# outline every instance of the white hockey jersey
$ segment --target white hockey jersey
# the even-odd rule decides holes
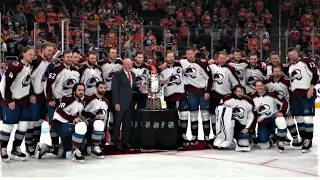
[[[213,83],[212,85],[211,92],[211,96],[209,96],[213,99],[219,99],[223,98],[223,96],[230,94],[231,94],[232,90],[233,87],[239,84],[240,84],[239,80],[235,71],[235,68],[230,66],[231,65],[227,64],[221,66],[216,63],[209,65],[210,71],[211,69]]]
[[[53,72],[49,72],[48,78],[45,84],[45,95],[48,101],[59,100],[64,96],[70,95],[72,93],[72,89],[75,84],[79,82],[80,76],[79,78],[80,75],[78,71],[72,67],[68,68],[65,67],[63,63],[61,63],[54,68]]]
[[[32,62],[30,65],[31,69],[32,69],[31,78],[32,85],[33,89],[33,93],[36,95],[42,95],[44,92],[44,85],[48,77],[48,67],[50,63],[49,61],[45,60],[40,56],[37,56]]]
[[[142,86],[140,85],[144,82],[147,82],[149,76],[152,70],[151,66],[148,65],[144,63],[140,65],[139,65],[135,63],[133,66],[132,72],[134,72],[136,76],[135,81],[136,89],[138,89]],[[147,94],[148,92],[149,91],[144,88],[143,89],[142,94]]]
[[[164,87],[164,97],[168,97],[174,94],[179,93],[185,93],[185,87],[184,89],[185,82],[184,84],[183,70],[181,65],[179,62],[175,62],[174,64],[170,66],[168,65],[166,69],[162,70],[160,73],[160,75],[162,78],[167,80],[167,84]]]
[[[100,67],[96,65],[92,67],[91,68],[88,64],[84,64],[81,68],[80,66],[79,72],[81,76],[80,81],[82,83],[85,85],[85,94],[87,95],[92,94],[96,92],[96,83],[103,80],[102,77],[102,71]]]
[[[55,112],[54,111],[53,120],[61,121],[59,122],[63,123],[72,123],[75,118],[79,118],[82,111],[83,111],[84,107],[83,103],[81,100],[77,100],[73,95],[69,95],[67,96],[63,96],[60,100],[60,102]]]
[[[291,90],[293,93],[293,98],[298,98],[306,96],[307,92],[310,87],[311,84],[315,86],[316,86],[319,80],[318,68],[317,67],[315,63],[309,58],[302,58],[295,63],[290,65],[289,70],[289,75],[291,83]]]
[[[101,63],[101,67],[102,73],[103,78],[106,83],[106,87],[107,91],[111,91],[111,85],[113,76],[115,72],[121,69],[122,69],[122,61],[118,59],[114,62],[112,62],[108,60],[104,59]]]
[[[232,108],[232,118],[236,120],[241,124],[246,126],[246,128],[250,128],[254,120],[254,104],[252,100],[249,96],[245,95],[244,96],[242,99],[237,98],[234,94],[226,96],[221,100],[220,104],[228,107]]]
[[[255,88],[254,83],[258,80],[265,80],[266,78],[266,72],[260,64],[259,66],[255,67],[248,66],[245,71],[246,84],[245,89],[246,87],[246,92],[247,94],[252,93]]]
[[[258,122],[262,122],[263,120],[271,118],[278,112],[284,113],[282,114],[285,115],[288,113],[289,109],[289,103],[287,99],[282,96],[281,97],[277,91],[272,91],[274,92],[267,91],[263,96],[259,96],[257,93],[253,94],[252,99],[254,103],[255,107],[255,110],[257,114],[257,120]]]
[[[233,58],[227,61],[230,65],[234,67],[236,71],[236,73],[241,84],[241,85],[245,87],[246,83],[245,75],[245,71],[249,64],[247,59],[240,59],[239,62],[236,62]]]
[[[81,114],[82,116],[86,118],[93,119],[97,116],[95,115],[104,115],[105,118],[107,118],[109,104],[108,100],[104,97],[100,98],[98,98],[96,94],[86,95],[83,101],[85,105],[84,109]]]
[[[279,96],[284,97],[288,99],[290,98],[290,94],[289,90],[290,86],[290,81],[286,76],[282,75],[278,81],[275,81],[273,75],[271,75],[265,80],[265,84],[269,91],[277,91],[279,94]]]
[[[201,60],[195,60],[194,62],[190,62],[186,59],[181,59],[179,62],[181,63],[183,70],[184,74],[184,78],[186,85],[186,91],[189,92],[209,91],[211,90],[212,86],[212,82],[210,69],[207,61],[203,59]]]
[[[19,100],[22,100],[29,95],[30,91],[31,79],[31,69],[29,65],[25,66],[22,62],[18,61],[14,61],[16,62],[9,63],[7,69],[5,73],[2,77],[1,84],[1,94],[6,103],[9,103],[15,101],[16,105],[16,106],[25,105],[26,105],[26,102],[24,101],[19,102]]]

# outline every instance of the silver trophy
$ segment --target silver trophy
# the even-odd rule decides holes
[[[160,78],[158,74],[156,73],[152,73],[149,77],[147,81],[143,84],[146,84],[144,85],[148,91],[150,95],[151,96],[147,99],[146,106],[146,110],[160,110],[162,109],[161,104],[161,90],[162,88]]]

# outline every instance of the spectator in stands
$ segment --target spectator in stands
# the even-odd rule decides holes
[[[22,13],[20,9],[17,9],[13,16],[12,17],[12,21],[13,23],[17,23],[21,25],[22,26],[26,26],[27,24],[27,22],[25,14],[23,12]]]

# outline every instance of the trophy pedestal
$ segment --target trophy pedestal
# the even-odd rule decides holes
[[[146,104],[146,110],[160,110],[162,109],[161,104],[161,99],[159,98],[148,98]]]

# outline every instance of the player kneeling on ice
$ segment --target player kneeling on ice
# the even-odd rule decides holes
[[[56,131],[61,140],[60,148],[55,146],[51,146],[44,144],[38,143],[36,150],[36,158],[41,159],[45,153],[51,153],[63,158],[68,157],[72,149],[72,160],[74,161],[83,163],[84,159],[79,148],[82,142],[87,131],[87,124],[79,119],[80,114],[84,108],[83,101],[85,87],[82,83],[78,83],[73,86],[71,95],[64,96],[62,97],[58,106],[54,113],[52,124],[52,128]]]
[[[254,105],[252,100],[249,96],[245,95],[244,87],[240,85],[236,85],[233,90],[232,94],[226,96],[221,100],[220,105],[216,110],[217,117],[216,124],[216,132],[217,134],[214,142],[214,146],[218,147],[227,148],[231,145],[234,138],[236,143],[236,151],[251,151],[249,130],[254,120],[254,111],[253,113]]]
[[[289,104],[287,99],[281,95],[276,91],[268,91],[263,81],[257,80],[255,83],[255,88],[256,92],[252,95],[252,99],[254,103],[256,114],[257,112],[258,132],[257,130],[259,147],[262,149],[267,149],[275,143],[277,143],[279,151],[282,152],[284,149],[284,142],[286,138],[287,132],[287,123],[285,118],[283,118],[287,115],[289,108]],[[276,135],[277,137],[277,142],[273,142],[270,137],[271,133],[275,127],[277,131]]]
[[[102,150],[100,149],[101,141],[104,131],[107,118],[107,113],[109,105],[109,104],[108,100],[104,97],[104,95],[106,91],[106,83],[101,81],[96,83],[96,93],[89,95],[85,96],[84,101],[85,106],[84,109],[81,114],[84,118],[84,119],[88,119],[88,130],[86,134],[87,143],[87,147],[89,147],[93,157],[100,158],[104,158],[104,156]]]

